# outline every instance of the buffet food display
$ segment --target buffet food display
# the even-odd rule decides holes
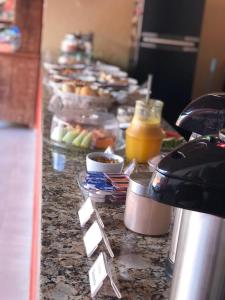
[[[63,40],[60,47],[61,54],[57,63],[44,63],[44,67],[46,72],[45,83],[49,89],[51,97],[48,106],[53,115],[50,136],[50,140],[54,145],[74,150],[79,149],[91,149],[104,150],[109,146],[117,150],[125,147],[125,142],[120,131],[126,129],[130,124],[134,114],[134,107],[136,100],[145,98],[148,92],[146,89],[140,87],[136,79],[129,78],[127,73],[123,71],[117,66],[107,64],[99,61],[95,62],[91,61],[93,43],[92,35],[71,34],[67,34]],[[168,149],[173,147],[183,141],[177,136],[169,136],[164,133],[164,139],[162,144]],[[117,109],[117,118],[113,115],[108,113],[113,107]]]
[[[56,91],[51,98],[49,104],[49,109],[54,113],[59,113],[63,114],[65,110],[71,109],[76,111],[76,113],[82,113],[88,110],[93,109],[97,111],[105,111],[112,105],[113,99],[110,94],[105,91],[98,89],[94,89],[88,85],[74,84],[71,82],[67,83],[63,83],[62,87],[56,90]]]
[[[127,73],[119,69],[118,67],[105,64],[100,62],[96,62],[88,65],[81,64],[67,65],[62,65],[46,63],[44,65],[47,72],[47,78],[45,81],[52,94],[52,97],[50,103],[50,110],[53,112],[58,112],[58,109],[66,106],[86,109],[90,107],[94,108],[109,109],[113,103],[117,103],[122,104],[126,103],[130,100],[136,99],[140,97],[138,84],[136,80],[132,78],[129,78]]]
[[[104,150],[109,146],[115,149],[124,147],[124,139],[119,138],[122,136],[119,131],[119,122],[114,115],[107,113],[117,101],[118,104],[127,102],[129,96],[133,95],[139,88],[136,80],[128,77],[128,74],[116,66],[107,64],[100,62],[91,62],[93,43],[92,35],[71,34],[67,34],[63,40],[60,49],[61,53],[57,63],[51,63],[45,62],[44,67],[46,75],[44,83],[46,84],[50,92],[50,100],[47,106],[53,115],[50,136],[50,142],[56,146],[74,150],[81,149],[91,149]]]
[[[156,236],[167,233],[170,222],[170,209],[162,207],[144,195],[149,185],[150,176],[146,171],[155,169],[158,163],[165,154],[160,152],[165,148],[170,151],[184,140],[177,134],[162,130],[161,125],[161,113],[163,104],[160,100],[149,99],[150,89],[141,89],[138,85],[136,80],[128,77],[128,74],[117,67],[98,62],[84,64],[78,56],[74,56],[74,51],[78,51],[77,42],[73,36],[68,36],[63,42],[61,48],[65,53],[59,59],[60,64],[44,64],[47,72],[47,78],[46,82],[51,92],[51,97],[48,108],[53,113],[49,138],[51,145],[72,151],[79,155],[77,151],[85,151],[86,157],[86,166],[76,171],[75,176],[84,200],[78,212],[80,222],[82,229],[85,224],[90,225],[83,237],[84,244],[88,258],[98,250],[98,246],[102,240],[112,260],[114,255],[106,234],[102,220],[96,206],[115,206],[126,205],[124,223],[128,229],[138,233]],[[89,271],[91,290],[91,295],[95,296],[102,285],[100,283],[95,290],[92,278],[95,276],[95,267],[99,273],[98,257]],[[60,172],[64,169],[66,154],[54,156],[54,169]],[[125,148],[124,129],[126,129],[126,158],[113,152]],[[122,298],[119,291],[113,283],[113,289],[117,297]],[[140,160],[136,153],[141,154],[145,158]],[[114,114],[110,112],[114,105]],[[104,268],[105,259],[101,263]],[[146,178],[142,176],[143,170]],[[129,136],[131,142],[128,141],[128,132]],[[133,107],[136,101],[136,109]],[[132,178],[132,172],[136,176]]]

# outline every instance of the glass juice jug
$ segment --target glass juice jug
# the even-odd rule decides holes
[[[163,102],[159,100],[152,100],[152,99],[148,101],[144,100],[140,100],[136,101],[135,112],[132,121],[130,125],[126,131],[126,158],[129,160],[135,159],[139,163],[145,163],[151,158],[159,154],[162,141],[164,136],[161,127],[161,116],[162,112]]]

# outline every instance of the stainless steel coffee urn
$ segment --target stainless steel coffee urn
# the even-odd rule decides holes
[[[214,93],[210,94],[204,95],[189,104],[183,111],[177,120],[176,125],[192,133],[191,140],[202,135],[212,134],[216,134],[224,127],[225,109],[225,93]],[[178,208],[175,211],[175,215],[170,249],[166,266],[167,272],[170,276],[172,276],[176,255],[177,246],[179,237],[181,221],[183,210]]]
[[[180,233],[179,237],[173,278],[170,296],[170,300],[221,300],[225,299],[225,130],[220,130],[218,135],[211,135],[198,138],[183,145],[174,150],[161,160],[152,176],[149,192],[149,196],[153,199],[161,203],[184,209],[182,216]],[[218,122],[222,122],[220,112],[218,115]]]

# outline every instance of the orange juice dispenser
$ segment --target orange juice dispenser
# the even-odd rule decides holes
[[[126,158],[129,160],[135,159],[139,163],[145,163],[151,158],[159,154],[162,141],[164,136],[161,127],[161,117],[163,105],[162,101],[153,99],[145,100],[144,99],[136,101],[135,111],[134,116],[130,125],[126,131]]]

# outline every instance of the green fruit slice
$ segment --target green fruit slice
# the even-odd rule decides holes
[[[73,140],[72,144],[79,147],[80,146],[83,139],[87,133],[87,130],[82,130],[82,132]]]
[[[51,133],[51,139],[57,142],[61,142],[63,138],[67,131],[65,127],[60,126],[56,126],[58,127],[55,127]]]
[[[89,132],[83,139],[80,146],[86,148],[90,148],[92,141],[92,132]]]
[[[80,131],[81,130],[73,129],[69,131],[64,135],[64,136],[62,140],[64,142],[67,144],[71,144],[75,138],[79,135]]]
[[[175,140],[177,140],[173,137],[169,137],[171,138],[164,138],[162,143],[162,147],[165,148],[169,148],[167,149],[173,148],[175,144]]]

